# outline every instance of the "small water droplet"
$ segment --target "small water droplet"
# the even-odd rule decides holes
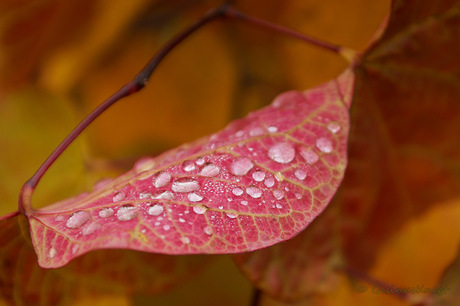
[[[237,214],[233,213],[228,213],[226,214],[229,218],[233,218],[231,219],[237,218]]]
[[[265,178],[265,173],[262,171],[259,170],[252,173],[254,174],[252,175],[254,180],[258,182],[260,182],[264,180]]]
[[[102,218],[107,218],[113,215],[114,214],[114,210],[111,208],[104,208],[99,211],[99,217]]]
[[[243,193],[244,192],[243,189],[236,187],[234,189],[233,187],[232,193],[237,196],[241,196]]]
[[[219,206],[218,208],[222,210],[223,208],[223,206]]]
[[[128,221],[133,219],[137,217],[137,211],[135,207],[131,205],[127,205],[119,208],[117,212],[117,219],[120,221]]]
[[[246,193],[250,195],[253,198],[260,198],[262,194],[262,192],[258,187],[252,186],[250,186],[246,188]]]
[[[82,234],[83,236],[87,236],[92,234],[99,230],[102,226],[99,224],[95,222],[91,222],[91,223],[87,225],[82,228]]]
[[[113,201],[114,203],[122,201],[126,198],[126,194],[122,191],[121,191],[117,193],[113,196]]]
[[[193,207],[193,211],[197,214],[206,214],[204,213],[208,210],[207,209],[205,206],[201,205],[197,205]]]
[[[254,165],[250,159],[245,157],[241,157],[236,159],[232,162],[232,163],[230,167],[230,172],[234,175],[239,176],[243,176],[247,174],[254,166]]]
[[[134,170],[138,173],[139,173],[150,170],[151,169],[155,166],[155,162],[154,159],[150,158],[143,158],[141,159],[135,163],[134,168]]]
[[[280,204],[276,204],[276,208],[281,209],[282,207],[282,205]]]
[[[206,226],[204,229],[204,233],[208,235],[212,235],[213,231],[211,227],[210,226]]]
[[[154,205],[148,209],[148,214],[153,216],[157,216],[161,215],[164,211],[164,207],[163,206],[159,204],[156,204]]]
[[[301,199],[302,197],[303,196],[299,193],[296,193],[295,195],[297,199]]]
[[[196,169],[195,163],[191,160],[187,160],[183,162],[182,166],[184,170],[184,171],[188,172],[192,171]]]
[[[305,171],[301,169],[296,169],[294,173],[294,175],[295,175],[297,179],[302,180],[304,180],[305,179],[307,175]]]
[[[276,133],[278,130],[278,128],[274,126],[270,126],[269,128],[268,126],[268,131],[271,133]]]
[[[167,172],[162,172],[155,177],[154,176],[153,183],[156,188],[160,188],[165,186],[168,185],[171,179],[171,175]]]
[[[57,254],[57,253],[56,249],[52,248],[49,250],[49,258],[54,258]]]
[[[79,211],[74,213],[73,213],[71,217],[67,220],[66,225],[66,227],[73,229],[79,228],[90,219],[90,213],[86,211]]]
[[[269,158],[276,162],[285,164],[290,162],[294,159],[295,155],[295,150],[293,146],[289,143],[285,142],[281,142],[274,145],[269,149],[268,154]]]
[[[269,188],[273,187],[275,183],[275,182],[273,177],[271,177],[267,178],[264,182],[265,186]]]
[[[333,148],[332,142],[330,139],[323,137],[316,140],[316,145],[321,151],[325,153],[329,153],[332,152]]]
[[[188,200],[192,202],[198,202],[202,200],[203,200],[204,197],[199,193],[197,192],[193,192],[195,193],[189,193],[188,196]]]
[[[174,198],[174,196],[172,192],[165,190],[162,190],[158,191],[152,195],[152,199],[158,199],[173,200]]]
[[[328,128],[331,132],[335,134],[336,133],[339,131],[340,131],[341,127],[337,122],[330,122],[327,127],[328,127]]]
[[[273,196],[278,200],[280,200],[284,197],[284,193],[282,191],[278,190],[274,190],[273,192]]]
[[[246,206],[248,205],[248,201],[243,200],[242,202],[241,200],[241,204],[245,206]]]
[[[195,163],[200,166],[204,164],[205,162],[204,158],[201,157],[197,159]]]
[[[151,193],[147,192],[141,192],[139,195],[139,199],[146,199],[151,197]]]
[[[65,216],[61,215],[57,215],[59,216],[56,216],[54,220],[57,222],[60,222],[65,220]]]
[[[201,176],[209,177],[213,177],[217,176],[220,172],[220,168],[214,164],[210,163],[203,167],[200,173]]]
[[[199,190],[200,188],[198,181],[188,178],[182,178],[173,182],[172,186],[172,190],[175,192],[183,193],[195,191]]]
[[[179,222],[184,223],[186,221],[184,219],[180,218],[179,217]]]
[[[183,242],[185,244],[189,244],[190,243],[190,239],[187,237],[184,236],[180,238],[181,242]]]
[[[168,231],[170,229],[170,225],[164,225],[163,228],[163,230]]]
[[[319,158],[317,154],[312,150],[308,148],[305,147],[301,147],[299,150],[300,155],[303,157],[308,164],[313,164],[317,162]]]
[[[256,128],[252,128],[249,132],[249,134],[252,138],[253,137],[259,136],[264,134],[264,132],[265,132],[263,128],[259,127],[254,127]]]

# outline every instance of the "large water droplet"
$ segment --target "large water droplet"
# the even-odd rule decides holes
[[[49,258],[54,258],[57,254],[57,253],[56,249],[52,248],[50,248],[49,252],[48,256],[49,254]]]
[[[163,206],[159,204],[155,204],[149,208],[147,213],[150,215],[154,216],[158,216],[162,214],[164,212],[164,208]]]
[[[258,182],[260,182],[264,180],[265,178],[265,173],[262,171],[259,170],[252,173],[254,174],[252,175],[254,180]]]
[[[103,218],[107,218],[113,215],[114,214],[114,210],[111,208],[104,208],[99,211],[99,217]]]
[[[282,191],[278,190],[274,190],[273,192],[273,196],[278,200],[280,200],[284,197],[284,193]]]
[[[137,217],[137,211],[135,207],[131,205],[127,205],[119,208],[117,212],[117,219],[120,221],[128,221],[133,219]]]
[[[210,226],[206,226],[204,229],[204,233],[208,235],[212,235],[213,231],[211,227]]]
[[[202,200],[203,200],[204,197],[199,193],[197,192],[193,192],[195,193],[189,193],[188,196],[189,201],[194,202],[198,202]]]
[[[252,186],[250,186],[246,188],[246,193],[250,195],[253,198],[260,198],[262,194],[262,192],[258,187]]]
[[[317,147],[323,152],[325,153],[329,153],[332,152],[333,148],[332,142],[330,139],[323,137],[316,140],[316,142]]]
[[[182,165],[184,170],[184,171],[188,172],[192,171],[196,169],[196,167],[195,163],[191,160],[187,160],[185,161],[184,161]]]
[[[281,163],[288,163],[292,161],[294,159],[295,155],[295,150],[293,146],[289,143],[285,142],[275,144],[269,149],[268,154],[269,158],[276,162]]]
[[[302,180],[304,180],[305,179],[307,175],[305,171],[301,169],[296,169],[294,173],[294,175],[295,175],[297,179]]]
[[[197,205],[193,207],[193,211],[197,214],[206,214],[204,213],[208,210],[207,209],[205,206],[201,205]]]
[[[73,229],[79,228],[91,218],[90,213],[87,211],[79,211],[74,213],[73,213],[71,217],[67,220],[66,225],[66,227]]]
[[[317,154],[312,150],[308,148],[305,147],[301,147],[299,150],[300,155],[303,157],[308,164],[313,164],[317,162],[319,158]]]
[[[254,165],[250,159],[245,157],[241,157],[236,159],[232,162],[232,163],[230,167],[230,172],[234,175],[239,176],[243,176],[247,174],[254,166]]]
[[[200,184],[196,180],[188,178],[182,178],[173,182],[172,186],[172,190],[175,192],[184,193],[196,191],[200,189]]]
[[[327,127],[328,127],[328,128],[331,132],[335,134],[336,133],[339,131],[340,131],[341,127],[337,122],[330,122]]]
[[[117,193],[113,196],[113,201],[114,203],[122,201],[126,198],[126,194],[122,191],[121,191]]]
[[[210,163],[203,167],[200,173],[201,176],[209,177],[213,177],[217,176],[220,172],[220,168],[214,164]]]
[[[169,183],[171,179],[171,175],[167,172],[161,172],[160,174],[153,179],[153,183],[156,188],[160,188],[165,186]]]
[[[162,190],[158,191],[152,195],[152,199],[158,199],[173,200],[174,198],[174,196],[172,192],[165,190]]]
[[[184,236],[180,238],[181,242],[183,242],[185,244],[189,244],[190,243],[190,239],[187,237]]]
[[[244,192],[243,189],[236,187],[234,189],[233,187],[232,193],[237,196],[241,196],[243,193]]]
[[[264,182],[265,186],[269,188],[273,187],[275,183],[275,181],[273,177],[271,177],[267,178]]]

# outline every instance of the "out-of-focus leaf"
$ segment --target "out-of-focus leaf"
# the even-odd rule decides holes
[[[433,295],[433,306],[445,306],[456,305],[460,304],[460,248],[455,260],[451,264],[446,270],[443,275],[438,285],[439,290]]]

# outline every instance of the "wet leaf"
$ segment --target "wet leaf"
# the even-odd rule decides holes
[[[165,153],[155,158],[140,160],[130,172],[112,181],[97,185],[93,193],[78,196],[35,211],[29,216],[32,240],[42,267],[58,267],[64,265],[73,258],[94,249],[107,248],[124,248],[168,254],[233,253],[259,249],[291,238],[304,229],[327,205],[341,182],[346,163],[346,143],[348,135],[348,110],[353,82],[353,76],[348,69],[338,78],[306,92],[288,92],[278,96],[271,105],[232,123],[222,131]]]

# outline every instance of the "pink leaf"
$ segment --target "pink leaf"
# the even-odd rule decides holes
[[[113,180],[96,185],[92,193],[80,195],[36,211],[29,217],[33,243],[42,267],[52,268],[64,265],[75,257],[94,249],[111,248],[124,248],[165,254],[234,253],[255,250],[292,238],[305,228],[328,204],[341,182],[346,165],[346,154],[349,124],[348,112],[354,78],[351,70],[347,70],[336,79],[303,93],[294,91],[283,93],[269,106],[250,114],[245,118],[232,122],[222,131],[165,153],[155,158],[145,158],[137,162],[131,171]]]

